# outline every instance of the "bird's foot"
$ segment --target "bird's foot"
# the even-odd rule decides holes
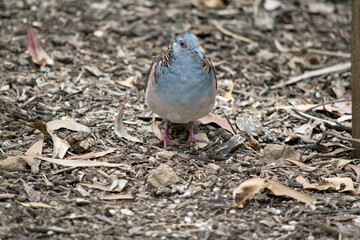
[[[188,130],[189,132],[188,139],[185,144],[185,146],[188,146],[192,144],[192,143],[199,142],[206,142],[205,140],[201,139],[196,139],[194,136],[193,126],[193,122],[189,122],[188,125]]]
[[[165,133],[162,138],[157,144],[158,145],[163,144],[164,148],[165,148],[169,145],[174,145],[179,144],[176,141],[172,140],[170,136],[169,135],[165,135]]]
[[[206,141],[202,139],[196,139],[196,138],[192,136],[193,137],[189,137],[185,144],[185,146],[188,146],[196,142],[201,142],[206,143]]]

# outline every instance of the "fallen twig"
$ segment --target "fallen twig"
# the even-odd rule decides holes
[[[281,88],[288,85],[295,83],[304,79],[305,79],[322,75],[334,72],[345,71],[351,68],[351,62],[344,62],[346,63],[342,63],[316,70],[307,72],[301,75],[297,76],[290,77],[290,79],[285,82],[280,83],[270,87],[271,90]]]
[[[230,121],[230,120],[226,114],[224,114],[225,117],[228,123],[233,131],[234,134],[236,134],[236,131],[234,127]]]
[[[341,99],[343,100],[338,100],[326,102],[319,104],[316,105],[306,110],[306,111],[310,111],[320,106],[328,105],[330,104],[344,102],[351,102],[351,99]]]
[[[352,138],[345,137],[339,134],[332,132],[327,132],[327,134],[331,135],[338,138],[342,140],[351,142],[360,143],[360,139]]]
[[[291,48],[284,47],[276,38],[274,41],[274,43],[275,47],[281,52],[287,53],[288,52],[304,52],[322,55],[325,55],[338,57],[349,58],[351,57],[351,53],[340,52],[340,51],[335,52],[326,50],[309,48],[303,48],[305,49],[295,47]]]
[[[292,108],[293,111],[300,116],[307,119],[312,120],[317,120],[323,122],[326,126],[331,127],[335,129],[340,131],[344,131],[351,132],[353,128],[345,126],[340,124],[339,123],[327,120],[317,117],[313,116],[309,114],[305,113],[299,111],[294,108]]]
[[[224,34],[229,36],[235,39],[249,43],[253,42],[254,41],[250,39],[234,33],[224,28],[219,22],[214,20],[214,21],[211,22],[218,30]]]

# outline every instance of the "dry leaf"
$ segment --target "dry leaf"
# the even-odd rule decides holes
[[[54,158],[59,157],[59,158],[63,158],[70,147],[70,145],[67,141],[60,138],[56,135],[53,131],[63,128],[68,129],[73,131],[90,133],[91,129],[88,127],[82,124],[76,122],[75,120],[68,118],[69,119],[59,120],[54,120],[47,123],[46,122],[47,131],[50,135],[52,138],[54,144],[53,153],[52,157]]]
[[[151,126],[152,131],[155,136],[159,139],[162,139],[163,134],[155,120],[155,115],[153,115]]]
[[[25,155],[32,156],[36,156],[37,154],[41,155],[42,153],[43,144],[43,140],[40,140],[36,142],[32,145],[30,147],[25,153]]]
[[[115,119],[114,128],[115,133],[118,137],[127,139],[134,142],[141,142],[143,141],[136,137],[134,137],[128,134],[123,124],[123,118],[125,103],[124,103],[120,109],[118,115]]]
[[[130,88],[134,86],[134,82],[137,81],[138,81],[139,77],[137,76],[131,76],[126,79],[122,81],[117,80],[113,80],[117,83],[125,87],[126,87]]]
[[[233,196],[234,204],[236,208],[241,208],[243,207],[245,202],[248,200],[252,199],[254,195],[261,191],[264,187],[265,181],[265,179],[259,178],[252,178],[245,181],[238,187],[233,191]]]
[[[25,153],[26,156],[28,156],[30,157],[25,159],[30,166],[32,166],[32,164],[33,160],[36,155],[40,155],[42,154],[43,144],[43,140],[39,140],[32,145],[30,147]]]
[[[235,134],[233,130],[225,118],[221,118],[221,117],[210,112],[210,113],[203,117],[198,120],[203,124],[215,123],[221,127],[234,134]]]
[[[348,177],[341,178],[339,177],[326,178],[322,178],[321,177],[322,181],[319,185],[314,185],[307,182],[303,177],[299,176],[296,179],[296,181],[303,184],[303,188],[306,189],[312,189],[322,191],[322,190],[326,190],[330,188],[337,190],[340,192],[348,191],[352,191],[357,194],[359,194],[359,192],[355,190],[352,179]]]
[[[308,203],[316,200],[316,198],[311,196],[292,189],[272,180],[268,180],[260,178],[252,178],[245,181],[238,187],[233,191],[234,204],[236,208],[242,208],[245,202],[253,198],[253,196],[265,188],[269,189],[274,194],[278,196],[285,196],[293,198],[299,201],[304,203]]]
[[[0,160],[0,170],[11,171],[21,171],[26,170],[26,166],[28,162],[31,162],[33,158],[31,156],[27,156],[19,155],[20,156],[15,156],[9,157],[3,160]]]
[[[39,130],[43,133],[51,136],[54,144],[53,153],[52,157],[54,158],[56,157],[63,158],[67,152],[70,147],[69,143],[67,141],[60,138],[56,135],[53,131],[63,128],[68,129],[73,131],[90,133],[91,129],[88,127],[82,124],[75,122],[75,120],[68,118],[69,119],[61,120],[54,120],[49,122],[45,124],[44,123],[40,121],[36,122],[30,122],[20,121],[21,123],[25,125]],[[32,161],[33,160],[30,160],[30,165]]]
[[[285,196],[293,198],[301,202],[305,203],[309,203],[315,201],[316,199],[315,197],[308,195],[298,191],[292,189],[277,182],[269,180],[269,182],[270,184],[266,187],[276,195],[279,196]]]
[[[311,167],[305,164],[298,161],[289,159],[284,159],[287,161],[292,163],[296,165],[302,169],[307,168],[311,170],[314,170],[318,168],[316,167]]]
[[[61,120],[54,120],[47,123],[46,124],[47,130],[48,132],[57,130],[63,128],[68,129],[74,131],[80,132],[85,132],[90,133],[91,131],[92,130],[88,127],[75,121],[74,119],[68,118],[67,119]]]
[[[53,158],[58,157],[61,159],[63,158],[70,147],[70,145],[67,141],[60,138],[53,133],[50,133],[50,135],[52,138],[53,144],[54,144],[53,148],[53,152],[52,156]]]
[[[96,161],[84,160],[75,160],[59,159],[36,156],[40,159],[49,162],[64,166],[73,167],[95,167],[99,166],[108,167],[118,167],[126,171],[132,171],[130,166],[123,164],[113,163]]]
[[[116,195],[112,195],[104,196],[100,197],[100,199],[105,200],[134,200],[134,196],[129,194],[114,194]]]
[[[232,85],[229,91],[225,93],[225,96],[224,94],[225,99],[230,100],[232,97],[232,92],[234,88],[234,85],[236,84],[232,83]]]
[[[117,149],[115,148],[111,148],[111,149],[104,151],[99,152],[95,152],[79,155],[74,155],[70,157],[66,158],[69,160],[82,159],[89,159],[101,157],[113,152]]]
[[[321,191],[326,190],[330,188],[331,188],[335,189],[335,185],[333,183],[325,181],[324,181],[319,185],[315,186],[315,190],[317,190]]]
[[[356,165],[352,164],[348,164],[348,166],[354,170],[357,176],[356,178],[356,182],[358,182],[360,175],[360,167]]]
[[[200,142],[196,141],[196,143],[195,141],[197,149],[201,149],[207,146],[209,142],[209,140],[206,134],[204,133],[198,133],[194,135],[195,139],[203,140],[205,142]]]
[[[32,57],[32,61],[42,67],[44,67],[46,64],[51,65],[54,63],[53,61],[47,54],[40,45],[34,30],[33,29],[29,21],[27,19],[27,48],[29,52]]]
[[[44,134],[49,135],[49,133],[48,133],[46,124],[41,121],[34,122],[18,121],[22,124],[27,126],[38,130]]]
[[[337,162],[337,168],[342,168],[349,164],[349,163],[353,162],[353,160],[341,159]]]
[[[335,189],[337,190],[341,190],[338,192],[351,191],[352,191],[357,194],[359,193],[355,190],[352,179],[348,177],[341,178],[339,177],[333,177],[331,178],[321,178],[326,181],[333,184]]]
[[[304,177],[300,176],[299,176],[297,177],[296,178],[296,182],[300,183],[301,185],[302,183],[302,188],[305,189],[316,189],[316,186],[307,181]]]
[[[53,206],[40,202],[30,202],[28,203],[20,202],[16,200],[15,200],[17,203],[21,205],[26,207],[39,208],[44,208],[57,209],[61,209],[61,207],[57,207]]]

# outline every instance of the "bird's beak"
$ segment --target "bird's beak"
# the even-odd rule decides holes
[[[203,55],[198,48],[195,48],[191,50],[194,55],[199,56],[202,60],[203,56]]]

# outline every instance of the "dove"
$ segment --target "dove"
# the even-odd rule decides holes
[[[170,122],[177,123],[187,123],[188,127],[188,139],[184,145],[189,145],[196,141],[200,142],[204,141],[194,137],[193,122],[209,113],[213,108],[217,91],[217,81],[214,68],[210,60],[203,55],[198,47],[198,39],[193,33],[185,32],[175,36],[168,48],[163,54],[156,57],[150,69],[149,75],[145,92],[145,103],[153,112],[165,119],[165,124],[163,137],[158,144],[163,144],[165,149],[169,145],[177,143],[169,136]]]

